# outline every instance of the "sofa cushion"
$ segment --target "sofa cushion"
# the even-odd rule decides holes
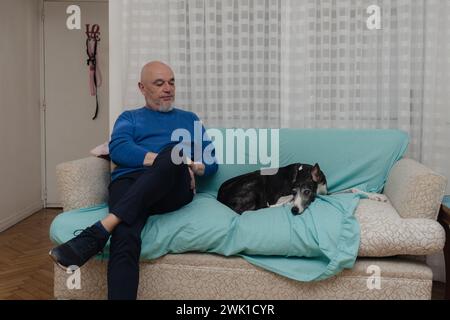
[[[355,214],[360,224],[361,235],[358,256],[373,257],[381,257],[399,255],[426,255],[436,253],[443,249],[445,242],[445,232],[438,222],[430,219],[407,219],[401,218],[397,212],[389,202],[387,203],[365,199],[361,199],[357,208]]]

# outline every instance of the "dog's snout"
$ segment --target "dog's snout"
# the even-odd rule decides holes
[[[299,208],[294,206],[291,210],[292,214],[296,215],[299,214]]]

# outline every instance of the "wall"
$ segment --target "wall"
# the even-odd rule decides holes
[[[111,1],[109,4],[109,28],[109,45],[110,51],[109,60],[109,76],[110,74],[109,83],[110,100],[109,111],[109,121],[110,131],[111,133],[117,118],[123,110],[122,101],[122,80],[123,76],[122,71],[122,28],[122,8],[123,4],[119,1]]]
[[[31,214],[42,208],[41,191],[41,166],[40,93],[40,14],[41,2],[36,0],[0,0],[0,38],[2,42],[0,49],[0,112],[0,175],[1,179],[0,188],[0,232]]]

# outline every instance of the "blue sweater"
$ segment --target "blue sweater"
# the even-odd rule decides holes
[[[142,108],[126,111],[119,116],[114,126],[109,146],[111,160],[118,166],[111,175],[113,180],[124,174],[145,169],[143,163],[145,156],[148,152],[158,153],[167,146],[175,145],[182,141],[191,144],[191,153],[190,157],[195,161],[200,160],[194,158],[194,152],[195,148],[194,143],[194,121],[201,121],[194,113],[175,108],[168,112],[162,112],[154,111],[146,107]],[[172,132],[177,129],[185,129],[190,132],[191,141],[181,137],[176,141],[171,141]],[[217,162],[210,164],[202,160],[205,165],[205,176],[215,173],[218,169]],[[213,142],[207,137],[206,141],[202,140],[201,147],[202,154],[206,147]],[[205,130],[202,124],[201,129],[201,136],[203,137]],[[200,137],[200,131],[196,134]],[[195,145],[199,148],[199,144]],[[214,151],[210,154],[214,155]]]

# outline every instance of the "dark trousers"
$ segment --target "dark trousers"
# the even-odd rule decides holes
[[[158,154],[152,166],[148,167],[141,171],[123,175],[115,179],[109,186],[109,212],[119,217],[122,221],[113,231],[111,235],[110,254],[108,266],[108,299],[136,299],[139,280],[139,260],[141,248],[141,232],[149,216],[153,214],[160,214],[176,210],[192,201],[193,193],[190,187],[191,180],[187,165],[183,164],[175,165],[171,160],[171,147]]]

